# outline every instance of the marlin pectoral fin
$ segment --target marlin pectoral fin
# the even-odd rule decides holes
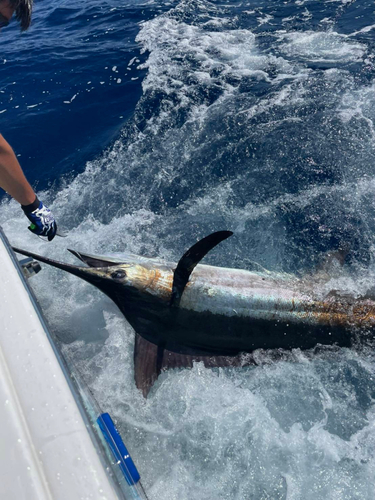
[[[119,260],[108,258],[110,257],[102,258],[104,257],[94,256],[90,255],[81,253],[71,249],[68,249],[69,252],[86,264],[91,267],[109,267],[115,265],[121,264],[123,262],[117,261]]]
[[[148,341],[136,333],[135,339],[134,356],[134,374],[136,386],[146,398],[151,388],[157,379],[161,372],[169,369],[192,368],[195,362],[203,362],[204,366],[209,368],[222,367],[241,367],[256,364],[254,359],[251,355],[240,353],[236,356],[204,356],[197,354],[183,354],[170,351],[164,348]]]
[[[192,246],[181,258],[174,272],[174,276],[170,306],[178,306],[181,299],[182,294],[192,272],[195,267],[204,256],[212,249],[221,242],[234,234],[230,231],[218,231],[202,239]]]
[[[134,375],[136,386],[141,392],[146,399],[150,389],[158,376],[157,360],[158,356],[158,346],[148,341],[136,333],[135,335],[134,358]]]

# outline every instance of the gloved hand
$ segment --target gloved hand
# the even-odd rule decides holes
[[[26,206],[22,205],[21,206],[26,216],[31,222],[31,225],[27,228],[35,234],[40,236],[44,236],[48,237],[48,241],[50,241],[55,237],[57,230],[57,226],[53,215],[49,208],[47,207],[36,197],[35,201],[31,204]]]

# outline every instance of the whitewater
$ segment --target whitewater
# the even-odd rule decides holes
[[[91,0],[85,5],[47,0],[36,4],[32,30],[21,38],[14,26],[2,32],[0,102],[1,132],[13,146],[27,176],[68,235],[48,244],[27,232],[27,222],[17,204],[3,195],[0,206],[0,223],[12,244],[65,262],[76,263],[68,248],[92,254],[118,256],[124,251],[176,262],[195,241],[215,230],[233,230],[235,235],[205,258],[205,263],[253,270],[259,265],[271,271],[301,274],[314,271],[329,251],[345,248],[348,252],[344,267],[332,266],[328,288],[360,297],[374,289],[375,95],[375,17],[373,3],[366,0],[317,0],[209,2],[205,0],[100,2]],[[145,400],[135,387],[133,377],[134,332],[112,302],[93,287],[69,275],[45,266],[30,282],[72,371],[78,371],[102,408],[113,415],[140,473],[145,488],[151,500],[373,499],[375,464],[375,346],[363,342],[350,349],[320,346],[310,351],[279,352],[277,363],[273,352],[256,351],[257,367],[206,370],[199,362],[192,370],[163,372]]]

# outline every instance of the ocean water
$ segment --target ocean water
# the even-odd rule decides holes
[[[229,229],[236,234],[207,256],[205,263],[250,269],[256,262],[273,271],[311,272],[328,251],[344,248],[349,252],[343,269],[333,268],[328,286],[359,297],[373,288],[375,279],[374,251],[375,133],[375,6],[370,0],[261,0],[210,2],[205,0],[73,2],[44,0],[36,3],[32,29],[21,36],[15,25],[1,31],[0,82],[0,130],[13,146],[27,176],[69,235],[47,244],[27,232],[27,222],[16,203],[3,196],[0,208],[0,222],[12,244],[68,262],[75,262],[65,248],[110,255],[127,251],[176,261],[193,242],[214,230]],[[30,282],[72,368],[80,372],[103,409],[111,412],[138,467],[150,500],[373,499],[375,466],[375,360],[373,344],[361,344],[352,349],[321,347],[312,351],[284,353],[277,364],[271,353],[257,352],[258,366],[245,369],[209,370],[197,363],[192,370],[164,372],[145,401],[132,382],[134,333],[113,304],[97,290],[73,277],[47,266]]]

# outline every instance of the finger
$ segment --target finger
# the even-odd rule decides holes
[[[47,234],[48,234],[48,241],[52,241],[53,239],[56,235],[57,230],[57,226],[55,222],[54,222],[52,226],[49,230]]]

